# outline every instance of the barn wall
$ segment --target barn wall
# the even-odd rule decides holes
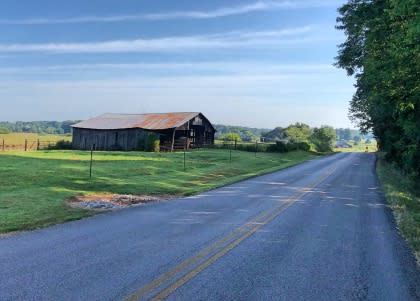
[[[138,145],[138,141],[143,137],[144,138],[148,133],[147,131],[140,129],[128,129],[106,130],[89,129],[73,128],[73,149],[88,150],[94,145],[95,150],[124,150],[128,151],[137,149]]]
[[[171,150],[172,146],[173,128],[167,129],[149,131],[141,129],[121,129],[105,130],[78,128],[73,128],[73,149],[89,150],[94,145],[96,150],[124,150],[128,151],[138,149],[139,144],[139,140],[144,140],[149,132],[154,132],[160,136],[161,150]],[[209,121],[201,114],[199,114],[184,124],[177,127],[175,133],[175,140],[173,145],[176,150],[193,147],[200,147],[214,143],[215,130]]]

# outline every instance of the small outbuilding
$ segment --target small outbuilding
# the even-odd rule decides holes
[[[214,137],[216,130],[210,122],[202,113],[196,112],[175,112],[172,113],[130,114],[119,114],[109,113],[72,125],[73,131],[73,138],[72,143],[74,149],[86,150],[93,148],[97,150],[123,150],[128,151],[141,149],[140,145],[144,142],[151,133],[160,141],[160,150],[167,151],[181,150],[198,147],[214,143]]]

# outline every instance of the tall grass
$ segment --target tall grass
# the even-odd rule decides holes
[[[415,252],[419,265],[420,263],[420,193],[417,186],[415,188],[415,182],[404,174],[397,168],[381,159],[377,163],[377,173],[387,200],[392,209],[398,226],[401,232]]]

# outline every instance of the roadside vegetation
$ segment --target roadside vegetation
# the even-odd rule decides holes
[[[386,196],[388,203],[392,209],[399,229],[410,245],[413,249],[416,255],[418,263],[420,264],[420,191],[419,187],[416,187],[416,183],[393,165],[382,159],[378,160],[377,171],[381,184],[383,190]]]
[[[420,93],[419,75],[420,65],[420,18],[418,1],[405,0],[371,1],[349,0],[340,9],[336,28],[346,33],[346,40],[339,47],[336,65],[345,70],[349,76],[354,76],[356,80],[356,90],[350,104],[349,116],[359,127],[362,132],[372,131],[378,141],[380,150],[386,153],[385,157],[387,161],[393,162],[406,173],[420,181]]]
[[[180,195],[191,195],[250,177],[278,170],[317,157],[315,153],[300,151],[284,153],[257,153],[238,151],[233,151],[230,158],[230,150],[222,149],[203,149],[186,153],[186,170],[184,171],[183,153],[109,152],[94,152],[92,180],[89,176],[90,153],[81,151],[0,152],[0,233],[32,229],[71,220],[79,219],[95,213],[80,209],[73,209],[65,205],[65,200],[77,195],[113,193],[121,194]]]
[[[420,66],[420,45],[419,8],[418,1],[398,0],[381,1],[375,0],[369,1],[349,0],[338,9],[337,28],[345,33],[347,39],[339,46],[336,66],[345,70],[349,76],[354,76],[356,80],[356,90],[350,103],[349,116],[358,126],[362,133],[372,132],[378,143],[378,148],[382,152],[377,171],[389,204],[392,208],[401,232],[413,248],[419,259],[420,243],[420,204],[419,193],[420,173],[420,99],[419,95],[420,87],[418,77]]]

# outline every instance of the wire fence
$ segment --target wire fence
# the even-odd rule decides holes
[[[3,139],[1,140],[0,141],[0,150],[3,151],[14,151],[18,150],[21,151],[25,151],[42,150],[49,149],[56,146],[57,142],[57,141],[38,140],[32,140],[24,139],[26,140],[22,143],[8,143],[7,140]]]

